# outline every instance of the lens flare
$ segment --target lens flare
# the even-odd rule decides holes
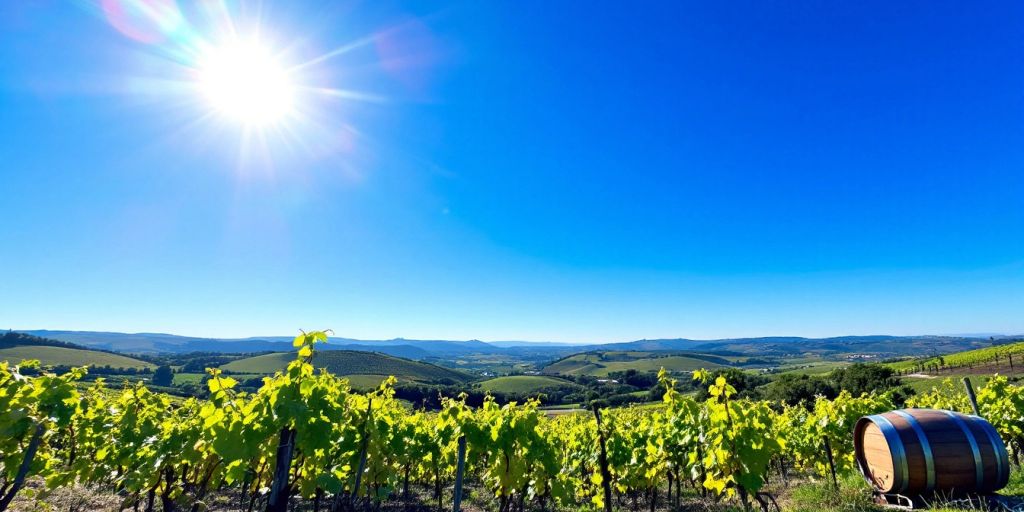
[[[150,44],[160,42],[183,26],[183,17],[176,4],[173,0],[101,0],[100,6],[104,14],[113,27],[126,36],[137,41]]]
[[[226,45],[212,48],[201,56],[198,67],[198,82],[206,98],[214,109],[228,117],[249,125],[265,125],[280,121],[292,112],[295,92],[287,72],[272,54],[256,43],[246,42],[234,42]]]
[[[395,89],[414,100],[425,95],[429,68],[439,61],[440,45],[424,23],[415,18],[360,34],[356,32],[325,51],[310,35],[331,24],[311,19],[311,27],[288,26],[281,17],[273,16],[261,0],[203,0],[195,3],[176,0],[82,0],[88,9],[133,43],[124,61],[133,68],[109,87],[119,93],[125,93],[162,115],[173,128],[159,144],[181,143],[183,148],[214,152],[234,162],[233,169],[244,178],[264,176],[275,180],[285,168],[293,179],[306,164],[310,172],[343,172],[345,179],[359,180],[376,144],[368,131],[354,128],[367,120],[368,109],[390,103],[389,94],[379,92],[396,82],[405,86]],[[333,158],[341,165],[321,166],[320,162]],[[334,10],[316,8],[330,16],[338,16]],[[357,83],[372,90],[352,88]]]

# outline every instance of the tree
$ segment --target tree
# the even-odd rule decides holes
[[[167,365],[159,366],[152,377],[152,384],[160,386],[171,386],[173,379],[173,373],[171,367]]]
[[[855,397],[865,394],[873,394],[893,390],[897,391],[892,397],[897,406],[902,404],[906,398],[914,394],[913,389],[901,382],[900,378],[896,376],[894,370],[884,365],[876,364],[857,363],[848,367],[835,370],[829,375],[833,385],[837,390],[849,391]]]
[[[858,363],[848,367],[835,370],[830,377],[837,389],[849,391],[854,396],[859,396],[864,393],[881,392],[900,385],[900,381],[895,375],[895,371],[885,365]]]
[[[822,396],[829,399],[835,398],[838,393],[834,386],[827,380],[821,377],[805,375],[783,374],[773,382],[760,389],[760,393],[763,398],[774,401],[781,401],[791,405],[797,405],[802,403],[805,407],[812,407],[817,397]]]
[[[707,372],[709,381],[713,382],[719,377],[724,377],[733,389],[737,398],[749,398],[756,395],[756,389],[772,380],[767,377],[746,372],[736,368],[719,368],[712,371]],[[709,392],[708,386],[701,385],[698,389],[696,397],[698,401],[702,401],[706,400],[711,396]]]

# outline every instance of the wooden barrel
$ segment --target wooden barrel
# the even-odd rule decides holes
[[[1007,483],[1010,471],[1007,452],[1004,444],[992,425],[982,418],[944,410],[922,409],[903,409],[860,418],[854,429],[855,454],[859,469],[870,484],[883,493],[892,493],[914,496],[939,492],[947,494],[990,493],[1003,488]]]

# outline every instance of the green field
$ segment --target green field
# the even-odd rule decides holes
[[[45,366],[108,366],[116,368],[133,368],[137,369],[150,368],[155,368],[155,365],[136,359],[122,355],[90,350],[50,346],[26,345],[0,349],[0,361],[8,361],[13,364],[28,359],[37,359]]]
[[[487,380],[480,383],[481,388],[485,390],[500,393],[532,393],[542,391],[548,389],[568,387],[575,388],[580,388],[580,386],[574,383],[563,379],[547,376],[525,375],[516,375],[499,377]]]
[[[901,377],[901,381],[905,384],[909,385],[916,393],[924,393],[932,391],[936,387],[946,388],[945,381],[950,380],[956,393],[964,392],[964,388],[962,382],[962,378],[966,377],[970,378],[973,387],[977,389],[987,384],[992,375],[966,374],[943,374],[939,376],[932,376],[916,374],[912,376]]]
[[[185,383],[189,383],[198,384],[206,377],[206,374],[196,373],[175,373],[173,377],[173,385],[180,385]],[[238,379],[237,375],[235,378]]]
[[[388,377],[387,375],[357,374],[352,374],[343,376],[349,381],[351,388],[359,390],[371,390],[376,388]],[[192,383],[199,384],[208,374],[188,373],[178,373],[174,375],[174,385],[179,385],[185,383]],[[232,378],[242,381],[261,376],[257,374],[231,374]],[[408,381],[409,379],[399,377],[399,381]]]
[[[401,380],[424,382],[450,381],[460,383],[472,380],[472,375],[426,363],[399,358],[378,353],[342,350],[318,351],[313,361],[314,366],[325,369],[336,375],[343,376],[359,376],[361,385],[367,383],[365,377],[370,375],[383,376],[393,375]],[[284,369],[295,357],[293,353],[272,353],[236,360],[221,366],[221,370],[237,373],[260,374],[270,374]]]
[[[175,373],[173,379],[173,384],[175,386],[187,383],[200,384],[209,375],[205,373]],[[261,374],[232,374],[231,377],[239,381],[243,381],[251,378],[264,376]]]
[[[547,366],[542,370],[546,374],[579,375],[587,375],[597,377],[606,377],[612,372],[634,369],[640,372],[656,372],[663,368],[670,372],[676,373],[689,372],[699,369],[715,369],[724,365],[693,355],[666,355],[648,352],[590,352],[575,355],[562,359]],[[720,359],[712,356],[708,358]]]
[[[378,388],[383,381],[388,377],[387,375],[359,374],[352,374],[343,376],[349,381],[349,385],[354,389],[359,390],[372,390]],[[409,381],[406,377],[396,377],[400,382]]]
[[[852,363],[837,361],[819,361],[811,363],[790,365],[785,365],[778,368],[779,373],[799,375],[823,375],[828,374],[837,369],[849,366]]]

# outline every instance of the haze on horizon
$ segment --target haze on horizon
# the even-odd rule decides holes
[[[394,341],[405,340],[421,342],[482,342],[494,344],[511,343],[524,343],[572,345],[578,346],[595,345],[605,345],[641,341],[685,339],[696,342],[741,339],[773,338],[778,337],[788,338],[800,336],[777,335],[712,338],[697,339],[681,337],[663,338],[648,338],[565,341],[500,339],[486,339],[482,340],[477,338],[457,339],[402,337],[371,339],[358,339],[336,333],[330,333],[329,343],[345,345],[350,339],[361,342],[374,341]],[[187,335],[164,332],[144,332],[126,333],[114,331],[78,331],[67,329],[4,328],[0,330],[37,333],[45,337],[44,331],[57,332],[92,332],[106,334],[120,334],[132,336],[170,335],[191,338],[200,338],[222,340],[238,340],[280,338],[289,339],[293,335],[285,334],[268,334],[248,336],[215,337],[196,334]],[[984,332],[969,333],[912,334],[903,336],[977,338],[982,339],[987,338],[1010,339],[1018,338],[1020,334]],[[887,336],[883,332],[873,334],[856,334],[804,337],[808,339],[821,339],[864,336]]]
[[[89,0],[72,4],[10,2],[0,7],[0,327],[137,332],[232,338],[330,328],[340,337],[597,342],[663,338],[820,337],[865,334],[1024,333],[1024,47],[1019,28],[1024,4],[1000,1],[983,10],[968,4],[923,2],[679,4],[566,5],[403,2],[205,2],[206,9],[165,0],[141,10],[139,0]]]

